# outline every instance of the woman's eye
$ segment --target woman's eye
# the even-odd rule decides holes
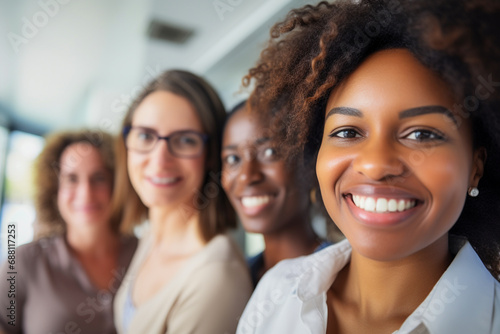
[[[107,184],[109,180],[108,176],[104,174],[96,174],[92,176],[91,181],[94,184]]]
[[[73,183],[78,183],[78,177],[75,175],[66,175],[65,177],[65,181],[68,183],[75,184]]]
[[[275,148],[271,147],[263,147],[261,148],[260,148],[257,155],[257,159],[260,161],[265,162],[272,162],[278,159],[278,152]]]
[[[269,147],[264,150],[263,155],[266,158],[270,158],[275,156],[276,154],[276,150],[273,148]]]
[[[344,129],[335,132],[330,135],[330,137],[347,138],[358,138],[362,136],[355,130],[353,129]]]
[[[444,136],[440,134],[433,131],[427,130],[417,130],[410,133],[410,134],[405,137],[405,139],[415,140],[420,142],[431,141],[439,141],[444,139]]]
[[[237,164],[240,160],[238,156],[231,154],[232,155],[227,155],[223,160],[224,163],[230,166],[233,166]]]
[[[186,146],[196,146],[197,144],[197,143],[196,139],[190,136],[186,135],[179,138],[179,144]]]
[[[152,133],[148,132],[139,132],[137,135],[138,139],[140,139],[142,141],[150,141],[154,140],[155,136]]]

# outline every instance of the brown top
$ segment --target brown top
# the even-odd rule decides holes
[[[114,274],[114,278],[107,289],[99,289],[92,284],[82,266],[71,253],[68,244],[63,236],[42,239],[16,248],[14,272],[10,267],[9,263],[5,262],[1,267],[0,292],[0,330],[9,333],[47,334],[72,333],[116,333],[113,323],[113,316],[112,312],[113,299],[123,278],[137,246],[137,239],[133,237],[121,237],[121,249],[118,261],[119,265]],[[8,323],[15,320],[15,326]],[[15,288],[10,284],[15,281]]]

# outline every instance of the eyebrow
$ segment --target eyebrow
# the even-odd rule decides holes
[[[263,138],[259,138],[253,143],[257,146],[259,146],[271,140],[267,137],[261,137]],[[238,145],[227,145],[222,147],[222,150],[236,150],[238,147]]]
[[[448,109],[442,106],[436,105],[429,106],[425,106],[413,108],[401,111],[399,114],[399,118],[402,119],[427,114],[435,113],[444,115],[451,119],[455,125],[458,125],[458,122],[452,112]],[[357,117],[363,117],[363,113],[358,109],[347,107],[335,107],[330,110],[326,115],[325,119],[332,115],[337,114],[352,116]]]
[[[400,112],[399,117],[400,119],[417,116],[427,114],[435,113],[442,114],[446,116],[450,119],[452,120],[455,125],[458,125],[458,122],[452,112],[448,109],[442,106],[437,105],[434,105],[430,106],[426,106],[413,108]]]
[[[222,149],[223,150],[233,150],[237,149],[237,145],[225,145],[227,146],[223,146]]]
[[[336,108],[332,108],[327,114],[325,118],[325,119],[332,115],[337,114],[352,116],[359,117],[363,117],[363,113],[359,110],[354,108],[344,107],[334,107]]]

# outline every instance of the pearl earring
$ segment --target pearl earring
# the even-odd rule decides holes
[[[469,196],[473,197],[477,197],[479,193],[479,191],[477,187],[470,187],[468,191]]]

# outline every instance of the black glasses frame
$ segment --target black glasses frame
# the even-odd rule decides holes
[[[195,158],[200,156],[203,152],[203,151],[196,155],[180,155],[174,152],[171,147],[170,140],[173,134],[188,133],[194,134],[199,136],[202,139],[204,147],[207,144],[209,137],[207,134],[200,133],[196,131],[192,130],[188,130],[178,131],[173,132],[167,136],[161,136],[155,131],[150,128],[151,132],[155,133],[157,139],[150,151],[143,151],[131,149],[136,152],[143,153],[148,153],[153,150],[157,143],[161,140],[166,140],[168,149],[171,154],[177,157],[186,158]],[[144,127],[125,126],[122,131],[123,140],[124,140],[125,147],[129,150],[129,148],[127,145],[127,138],[129,134],[132,129],[149,129]]]

